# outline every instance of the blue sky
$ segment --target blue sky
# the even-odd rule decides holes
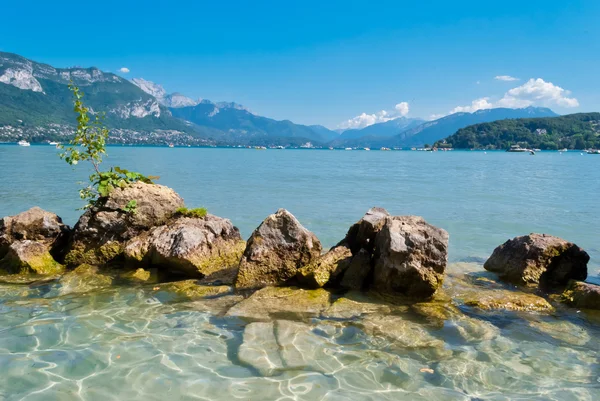
[[[27,3],[26,12],[20,2],[3,3],[0,30],[0,50],[12,52],[59,67],[78,65],[91,66],[114,72],[125,66],[130,72],[122,75],[128,78],[141,77],[161,84],[170,92],[181,92],[191,97],[241,102],[257,114],[306,124],[322,124],[332,128],[340,126],[359,126],[403,115],[426,118],[455,111],[503,106],[514,107],[530,105],[548,106],[560,113],[600,110],[600,1],[509,0],[503,1],[287,1],[153,1],[51,2],[35,0]]]

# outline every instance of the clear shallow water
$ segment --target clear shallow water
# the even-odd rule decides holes
[[[102,400],[116,399],[295,400],[342,400],[417,399],[440,400],[516,399],[591,400],[600,398],[599,334],[598,320],[589,321],[572,310],[555,314],[487,314],[465,309],[477,329],[464,329],[464,321],[447,320],[441,328],[423,324],[428,334],[444,341],[436,352],[399,348],[387,337],[369,335],[354,326],[321,319],[297,322],[291,342],[278,344],[281,350],[296,349],[307,356],[307,363],[267,376],[253,365],[241,362],[238,354],[247,322],[221,317],[215,303],[181,301],[145,288],[104,290],[82,295],[62,295],[57,284],[33,287],[0,285],[0,399],[69,399]],[[110,147],[107,163],[160,176],[160,183],[175,188],[191,207],[206,206],[212,213],[230,218],[246,237],[268,215],[280,207],[289,209],[329,247],[342,238],[348,227],[373,205],[385,207],[393,214],[417,214],[450,232],[450,260],[482,261],[505,239],[531,232],[547,232],[575,242],[591,253],[590,281],[598,281],[600,222],[597,214],[600,189],[600,157],[575,153],[540,153],[535,156],[497,152],[450,152],[446,153],[337,151],[135,148]],[[72,169],[58,159],[51,146],[0,146],[0,215],[12,215],[35,205],[59,214],[70,225],[79,217],[76,180],[85,180],[87,172]],[[430,367],[434,374],[419,371]]]

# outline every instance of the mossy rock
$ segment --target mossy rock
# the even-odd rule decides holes
[[[97,247],[87,246],[82,243],[77,243],[73,245],[65,257],[65,264],[68,266],[77,266],[81,264],[85,264],[97,266],[104,266],[121,258],[124,250],[124,245],[117,241],[109,241]]]
[[[100,272],[98,266],[95,266],[87,264],[82,264],[73,270],[68,272],[60,278],[59,282],[61,285],[60,293],[63,295],[71,293],[82,293],[89,292],[111,286],[115,278],[111,275],[106,273]]]
[[[187,280],[165,283],[155,286],[154,290],[166,291],[191,299],[198,299],[216,297],[232,293],[232,287],[226,286],[208,286],[199,284],[198,280],[190,279],[192,280]]]
[[[60,274],[64,270],[64,266],[57,262],[52,256],[49,251],[49,246],[40,242],[26,240],[24,241],[16,241],[9,247],[7,252],[0,261],[0,271],[4,271],[10,274],[48,276]]]
[[[252,321],[267,321],[273,319],[279,319],[302,320],[320,316],[331,304],[331,293],[323,289],[307,290],[301,289],[294,287],[266,287],[257,291],[248,298],[232,307],[227,313],[228,316],[235,316]]]
[[[551,304],[545,299],[539,296],[532,294],[518,291],[500,290],[488,290],[486,291],[473,291],[462,295],[460,299],[465,305],[478,308],[484,310],[497,310],[520,311],[550,312],[554,310]]]
[[[139,269],[123,272],[119,275],[119,279],[122,280],[133,283],[155,283],[159,282],[159,277],[157,269],[150,269],[146,270],[141,268],[137,268]]]

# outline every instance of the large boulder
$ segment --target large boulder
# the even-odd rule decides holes
[[[83,263],[94,265],[105,265],[122,256],[126,241],[153,227],[162,225],[180,208],[184,206],[183,199],[174,191],[170,188],[160,185],[137,182],[122,188],[117,188],[111,191],[108,197],[100,199],[97,204],[86,211],[79,220],[74,229],[73,239],[64,261],[70,266],[77,266]],[[136,201],[135,211],[127,211],[127,205],[132,201]]]
[[[320,256],[322,248],[321,243],[315,235],[304,227],[300,223],[291,213],[284,209],[279,209],[276,213],[268,216],[252,234],[248,242],[240,262],[239,270],[236,280],[236,288],[258,288],[266,286],[283,284],[296,277],[299,269],[313,262]]]
[[[148,268],[154,266],[166,271],[180,274],[190,277],[205,277],[213,275],[225,270],[233,271],[231,282],[235,276],[241,255],[245,248],[245,244],[240,235],[238,228],[233,225],[230,220],[209,214],[202,218],[195,218],[181,217],[168,222],[167,224],[155,227],[128,241],[124,251],[127,264],[136,267]]]
[[[375,240],[373,286],[380,291],[398,293],[414,298],[430,298],[442,284],[447,260],[448,234],[445,230],[430,225],[423,218],[415,216],[396,216],[385,218],[385,221]]]
[[[70,228],[62,223],[61,218],[54,214],[35,207],[16,215],[0,219],[0,270],[10,273],[45,275],[53,275],[62,271],[62,265],[56,261],[62,259],[64,249],[70,234]]]
[[[562,300],[568,304],[577,308],[594,309],[600,310],[600,285],[598,285],[574,280],[569,282],[569,283],[562,295]]]
[[[59,255],[68,240],[70,232],[70,228],[62,222],[61,218],[55,214],[45,211],[38,207],[34,207],[15,216],[10,216],[0,219],[0,259],[8,252],[8,249],[14,242],[27,240],[41,243],[47,246],[49,251],[55,254]]]
[[[365,249],[369,253],[373,251],[375,238],[383,226],[386,218],[391,215],[385,209],[378,207],[373,207],[356,223],[351,226],[347,233],[346,237],[342,240],[340,244],[344,244],[349,247],[353,254],[357,254],[361,249]]]
[[[508,282],[519,285],[540,284],[547,286],[557,286],[566,285],[570,279],[579,280],[585,280],[587,276],[587,264],[590,258],[584,250],[576,245],[560,238],[544,234],[532,234],[514,238],[497,247],[484,265],[485,270],[497,273],[499,277]]]

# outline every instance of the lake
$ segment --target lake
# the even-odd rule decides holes
[[[430,334],[444,340],[449,356],[439,360],[415,351],[403,352],[356,329],[342,328],[335,322],[316,320],[303,323],[311,346],[323,350],[318,368],[312,365],[267,376],[243,364],[234,356],[243,336],[245,323],[224,317],[193,302],[181,302],[140,287],[64,296],[55,283],[32,287],[0,285],[0,399],[87,399],[318,400],[425,399],[429,400],[600,399],[599,324],[579,317],[575,311],[546,316],[516,314],[498,315],[465,310],[469,317],[493,328],[494,335],[457,341],[451,333],[462,323],[447,321],[442,328],[426,328]],[[397,215],[421,215],[430,223],[445,229],[450,233],[450,261],[455,269],[478,269],[496,246],[515,236],[538,232],[559,236],[582,246],[591,256],[588,281],[600,283],[600,156],[569,152],[540,152],[533,156],[523,153],[454,151],[450,152],[219,149],[215,148],[109,147],[105,167],[112,165],[161,177],[158,183],[174,188],[185,200],[188,207],[206,207],[210,213],[230,218],[246,239],[265,217],[280,208],[288,209],[329,248],[345,236],[346,230],[372,206],[380,206]],[[83,165],[72,168],[58,158],[54,147],[0,145],[0,216],[16,214],[35,205],[56,213],[73,226],[79,217],[78,181],[85,181],[89,172]],[[539,330],[540,324],[552,326],[554,335]],[[420,373],[422,366],[431,366],[434,374]]]

